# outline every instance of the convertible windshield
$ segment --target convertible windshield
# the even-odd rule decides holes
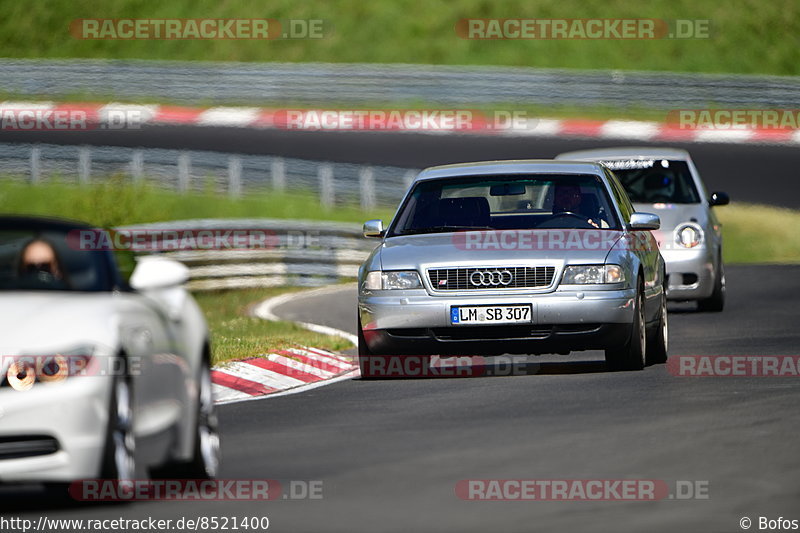
[[[67,230],[55,229],[28,229],[17,226],[12,229],[0,228],[0,291],[19,290],[103,291],[112,290],[116,284],[113,274],[113,263],[109,262],[108,252],[79,250],[76,246],[70,246]]]
[[[619,229],[619,223],[604,185],[598,176],[591,175],[514,175],[453,178],[420,181],[414,188],[402,207],[388,236],[477,230],[534,229]]]
[[[632,159],[630,160],[619,160],[601,161],[614,172],[626,190],[632,202],[637,203],[676,203],[680,204],[699,203],[700,199],[686,161],[650,159]]]

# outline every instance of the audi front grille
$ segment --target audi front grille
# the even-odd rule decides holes
[[[512,267],[468,268],[428,269],[428,277],[433,289],[437,291],[461,291],[495,289],[545,288],[551,285],[556,270],[554,266],[537,266],[535,267]]]

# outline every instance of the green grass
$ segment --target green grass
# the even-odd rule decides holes
[[[734,203],[729,206],[717,208],[717,214],[723,224],[724,258],[727,263],[800,263],[800,211],[761,205]]]
[[[800,47],[800,4],[794,0],[720,2],[716,0],[653,0],[644,4],[622,0],[593,1],[581,0],[463,0],[451,2],[431,2],[424,0],[364,0],[313,1],[277,0],[265,3],[242,0],[175,0],[157,3],[145,0],[114,0],[100,3],[90,0],[27,2],[1,0],[0,49],[5,57],[32,58],[86,58],[238,61],[339,62],[388,62],[604,69],[659,70],[797,75],[800,71],[797,52]],[[80,18],[239,18],[323,19],[334,29],[324,39],[255,40],[79,40],[69,34],[70,21]],[[705,39],[639,40],[467,40],[457,37],[454,27],[460,18],[619,18],[710,19],[712,37]]]
[[[338,205],[334,208],[326,209],[320,207],[317,197],[310,193],[276,193],[267,191],[249,194],[237,200],[213,191],[183,194],[146,185],[133,185],[120,175],[83,187],[54,180],[45,184],[33,185],[10,179],[0,179],[0,208],[5,213],[55,216],[82,220],[100,227],[110,227],[129,224],[200,218],[285,218],[355,222],[362,222],[368,218],[391,218],[391,211],[386,209],[364,212],[358,206]]]
[[[270,353],[278,350],[300,345],[316,347],[335,351],[349,348],[352,344],[341,338],[319,334],[304,329],[291,322],[273,322],[250,316],[248,312],[248,307],[267,298],[288,292],[293,292],[301,289],[284,287],[278,288],[197,292],[194,295],[205,315],[211,333],[212,345],[212,365],[226,361]]]

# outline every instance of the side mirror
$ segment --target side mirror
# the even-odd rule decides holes
[[[654,214],[642,212],[636,212],[631,215],[630,222],[630,228],[633,230],[655,230],[659,229],[661,224],[659,216]]]
[[[723,192],[713,192],[710,197],[708,201],[710,206],[721,206],[730,204],[730,199],[727,193]]]
[[[364,223],[363,228],[363,233],[364,237],[371,238],[379,238],[384,236],[385,230],[383,226],[383,221],[379,219],[374,219],[368,221]]]
[[[144,291],[163,289],[181,286],[189,280],[189,271],[187,267],[178,261],[162,257],[152,256],[147,256],[139,259],[130,279],[130,284],[134,289]]]

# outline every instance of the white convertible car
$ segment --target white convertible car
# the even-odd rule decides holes
[[[171,260],[151,256],[138,262],[128,285],[120,275],[113,252],[106,250],[87,251],[76,246],[76,233],[95,230],[83,224],[55,219],[0,216],[0,467],[0,483],[42,482],[62,489],[65,483],[83,479],[137,480],[155,471],[162,477],[205,478],[215,477],[219,461],[219,439],[211,389],[209,340],[206,323],[195,301],[182,286],[189,274],[185,266]]]

